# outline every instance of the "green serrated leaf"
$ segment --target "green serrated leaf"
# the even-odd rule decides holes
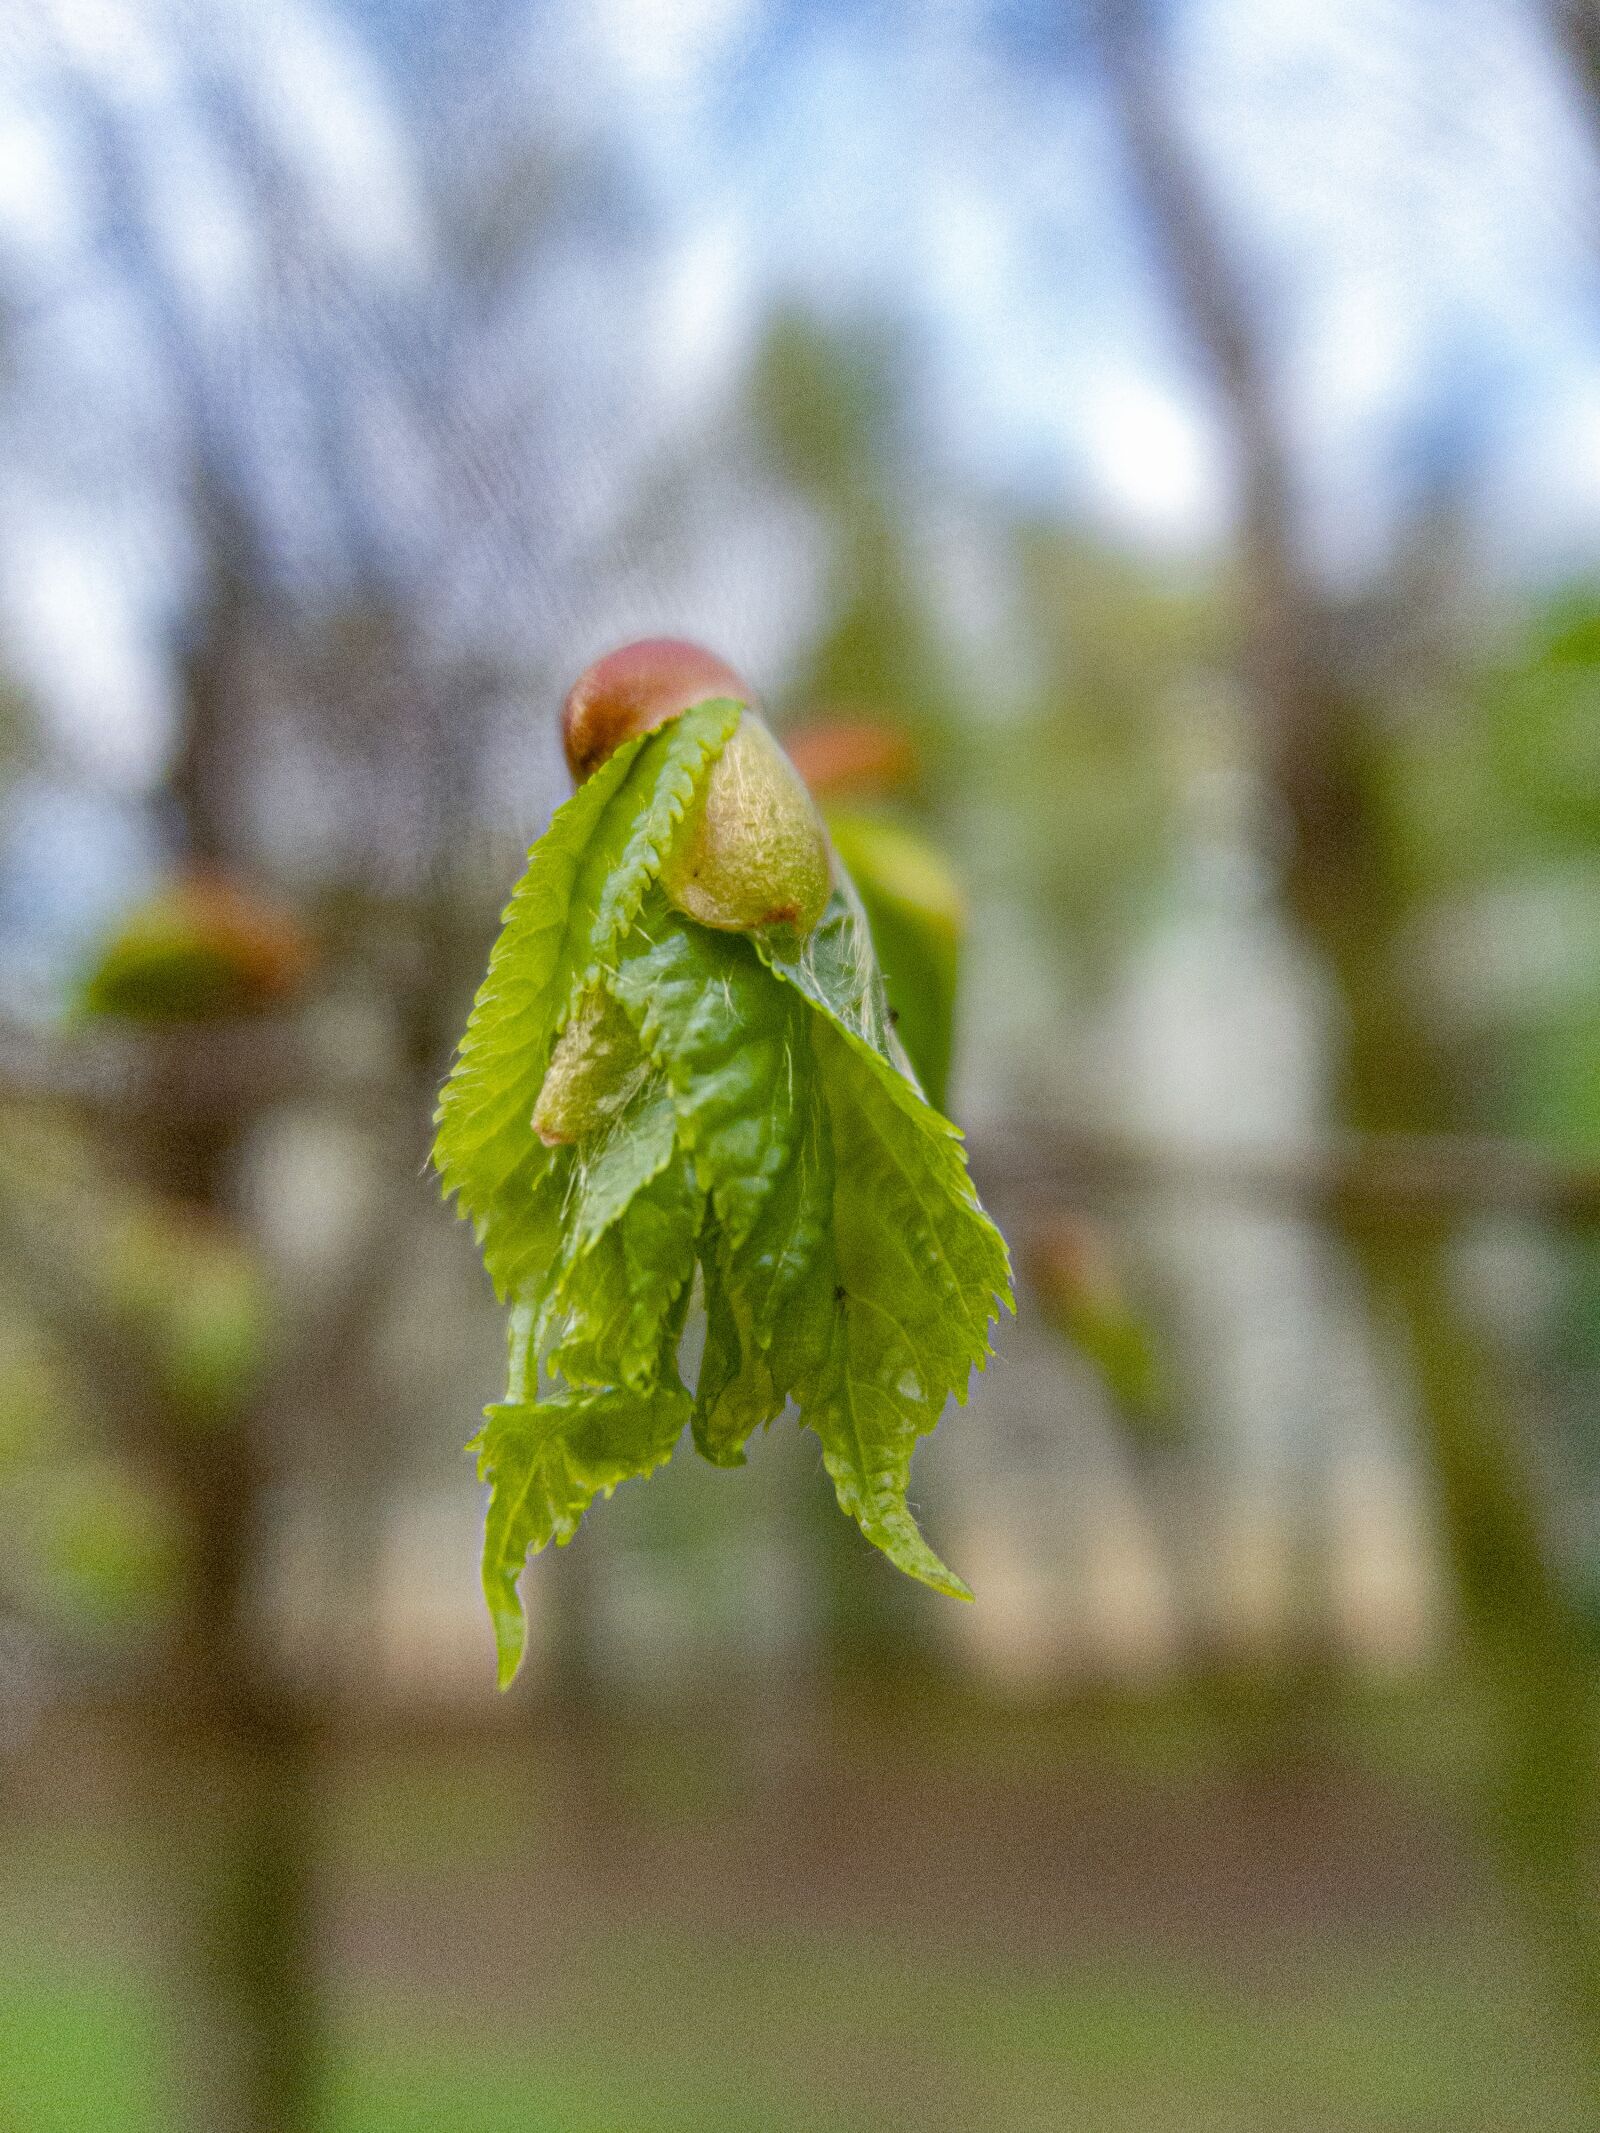
[[[720,1243],[713,1237],[701,1248],[705,1334],[691,1420],[696,1450],[711,1464],[730,1468],[745,1463],[744,1447],[753,1433],[773,1420],[782,1410],[783,1398],[775,1392],[771,1372],[756,1341],[742,1333],[729,1282],[722,1271]]]
[[[1000,1308],[1013,1308],[1008,1255],[1002,1238],[981,1208],[966,1169],[960,1131],[922,1099],[895,1040],[864,914],[843,870],[836,895],[804,956],[784,961],[757,944],[772,973],[808,1001],[820,1017],[813,1043],[829,1114],[836,1178],[833,1215],[837,1320],[825,1360],[796,1393],[803,1417],[818,1433],[839,1501],[868,1537],[907,1573],[956,1596],[971,1596],[927,1547],[906,1505],[910,1463],[917,1438],[933,1428],[950,1396],[964,1403],[972,1371],[988,1360],[988,1325]]]
[[[696,1444],[718,1463],[736,1463],[743,1441],[792,1394],[806,1423],[818,1431],[841,1504],[900,1567],[945,1591],[965,1591],[923,1543],[905,1503],[913,1445],[988,1357],[988,1320],[1011,1297],[1005,1245],[975,1200],[955,1129],[929,1108],[887,1050],[891,1037],[866,926],[847,891],[840,891],[811,952],[788,963],[740,936],[712,934],[681,921],[657,899],[648,899],[620,960],[613,986],[678,1100],[681,1126],[722,1224],[722,1249],[707,1270],[708,1347],[696,1409]]]
[[[633,1199],[669,1165],[676,1145],[677,1121],[672,1094],[660,1077],[647,1083],[592,1147],[581,1146],[574,1150],[569,1188],[570,1235],[576,1252],[585,1253],[625,1212]]]
[[[864,1068],[868,1085],[909,1122],[935,1175],[939,1193],[973,1220],[973,1236],[982,1243],[976,1255],[994,1275],[982,1299],[985,1318],[994,1315],[991,1301],[1013,1309],[1008,1256],[1003,1239],[983,1211],[967,1171],[961,1130],[926,1102],[896,1040],[873,955],[870,930],[848,880],[843,879],[810,951],[795,961],[780,960],[760,941],[755,948],[776,976],[807,999],[843,1040],[850,1057]]]
[[[700,705],[619,749],[554,816],[513,895],[438,1110],[434,1160],[445,1192],[476,1227],[486,1267],[502,1298],[515,1294],[550,1261],[551,1229],[561,1202],[551,1189],[557,1157],[537,1140],[529,1127],[554,1040],[580,991],[605,971],[699,785],[742,714],[738,703],[721,699]]]
[[[790,990],[775,986],[748,939],[695,927],[652,897],[625,945],[613,982],[619,999],[637,1018],[642,1040],[674,1092],[681,1132],[718,1220],[716,1235],[702,1246],[708,1312],[708,1349],[696,1411],[697,1445],[717,1464],[738,1464],[750,1433],[779,1414],[808,1348],[826,1340],[827,1281],[813,1278],[828,1236],[832,1194],[831,1155],[812,1059],[811,1017]]]
[[[780,956],[770,942],[756,942],[757,951],[770,969],[886,1061],[893,1063],[915,1088],[914,1074],[896,1039],[866,913],[847,871],[837,867],[835,888],[818,927],[794,956]]]
[[[704,1196],[687,1153],[671,1161],[637,1191],[606,1228],[583,1247],[572,1228],[541,1319],[538,1344],[548,1370],[573,1385],[591,1387],[620,1386],[642,1393],[652,1389],[660,1372],[662,1335],[691,1280]]]
[[[935,1426],[949,1397],[964,1403],[972,1371],[988,1359],[988,1321],[1011,1296],[1005,1246],[965,1187],[965,1166],[950,1167],[951,1142],[927,1128],[892,1097],[876,1057],[831,1027],[817,1041],[836,1158],[833,1241],[836,1280],[833,1337],[814,1371],[796,1389],[802,1417],[818,1434],[840,1505],[901,1570],[955,1597],[971,1594],[928,1548],[906,1504],[916,1440]]]
[[[817,1435],[841,1506],[899,1567],[945,1593],[967,1591],[925,1543],[907,1501],[914,1445],[987,1358],[989,1320],[1011,1300],[1006,1248],[972,1192],[958,1131],[925,1102],[891,1025],[869,927],[843,870],[823,921],[805,944],[705,928],[684,917],[652,881],[685,805],[738,714],[726,705],[701,707],[611,761],[558,817],[517,893],[442,1105],[438,1157],[446,1188],[478,1224],[491,1274],[513,1304],[509,1394],[476,1441],[492,1493],[483,1573],[507,1679],[524,1635],[515,1582],[528,1552],[569,1537],[592,1498],[661,1463],[690,1418],[698,1450],[718,1465],[740,1464],[748,1437],[792,1402]],[[538,1142],[531,1118],[556,1031],[597,986],[625,1012],[649,1074],[620,1110],[553,1152]],[[675,1359],[699,1262],[707,1326],[696,1394],[683,1390]]]
[[[529,1554],[570,1539],[595,1495],[609,1496],[622,1481],[651,1472],[669,1459],[689,1413],[689,1395],[673,1375],[646,1398],[613,1389],[559,1394],[537,1401],[488,1408],[484,1427],[468,1448],[478,1454],[480,1479],[491,1484],[482,1566],[483,1587],[495,1633],[500,1686],[508,1686],[522,1662],[527,1630],[517,1583]]]
[[[940,1405],[949,1394],[964,1399],[970,1371],[988,1358],[988,1326],[1001,1308],[1013,1305],[1005,1243],[982,1209],[968,1177],[959,1131],[919,1101],[913,1110],[900,1099],[904,1085],[888,1063],[833,1026],[818,1035],[817,1049],[832,1127],[838,1181],[834,1209],[834,1234],[847,1289],[880,1297],[886,1309],[899,1298],[898,1318],[915,1332],[919,1376]]]
[[[641,1040],[671,1090],[683,1139],[712,1198],[728,1247],[740,1252],[793,1166],[802,1129],[809,1055],[807,1020],[771,982],[751,942],[743,935],[710,931],[683,919],[658,895],[648,900],[622,949],[612,983],[617,999],[634,1018]]]

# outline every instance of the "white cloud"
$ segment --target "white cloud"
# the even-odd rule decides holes
[[[176,90],[180,72],[172,39],[162,37],[153,22],[150,8],[122,0],[46,0],[41,24],[60,57],[94,83],[97,91],[124,108],[150,107],[168,100]]]

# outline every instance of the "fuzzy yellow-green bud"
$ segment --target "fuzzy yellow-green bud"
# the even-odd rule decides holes
[[[576,1142],[617,1115],[645,1078],[646,1060],[630,1021],[608,993],[596,987],[580,1003],[555,1044],[533,1115],[534,1130],[548,1147]]]
[[[696,921],[721,930],[786,932],[801,940],[815,928],[832,890],[828,835],[805,783],[761,719],[757,698],[736,670],[702,646],[678,639],[648,639],[620,647],[594,663],[573,685],[563,709],[563,742],[575,780],[582,782],[623,742],[712,697],[729,697],[749,707],[711,772],[662,869],[662,884],[675,906]]]
[[[809,791],[759,715],[746,711],[708,776],[662,869],[662,884],[673,903],[688,916],[712,928],[749,932],[772,927],[791,927],[802,939],[816,927],[832,891],[828,838]]]

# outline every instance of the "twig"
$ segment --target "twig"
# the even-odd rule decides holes
[[[980,1188],[1000,1201],[1050,1202],[1131,1192],[1197,1198],[1324,1216],[1340,1213],[1386,1217],[1437,1219],[1473,1212],[1523,1212],[1574,1224],[1600,1223],[1600,1165],[1573,1162],[1512,1142],[1476,1138],[1387,1136],[1283,1149],[1177,1145],[1061,1123],[1008,1123],[973,1135],[972,1164]]]

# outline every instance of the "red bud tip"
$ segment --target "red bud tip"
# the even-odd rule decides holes
[[[701,702],[725,696],[758,707],[753,691],[736,670],[709,650],[692,642],[670,638],[649,638],[622,646],[591,664],[571,687],[563,708],[562,727],[565,757],[575,782],[582,783],[622,744]]]

